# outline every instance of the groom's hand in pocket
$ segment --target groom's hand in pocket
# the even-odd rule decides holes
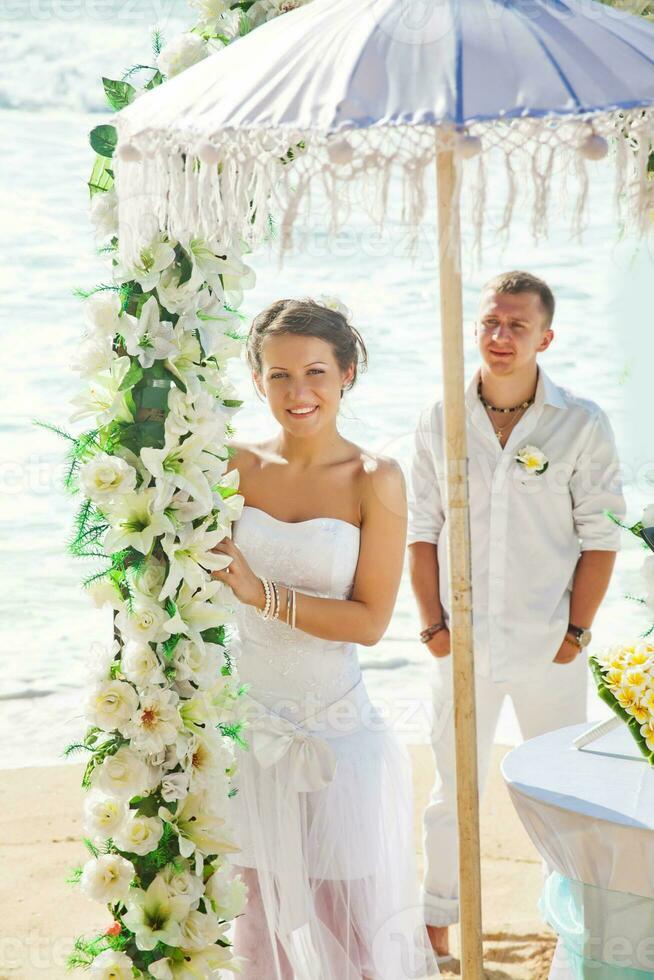
[[[434,658],[442,658],[447,656],[451,653],[450,640],[450,631],[446,628],[437,632],[426,645]]]
[[[566,664],[572,662],[578,655],[580,651],[579,647],[567,633],[556,655],[553,659],[553,663]]]

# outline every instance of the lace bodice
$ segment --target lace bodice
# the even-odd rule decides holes
[[[250,683],[250,695],[291,715],[330,703],[356,683],[360,676],[356,644],[326,640],[292,628],[279,620],[263,620],[254,607],[237,602],[236,615],[237,637],[232,645],[240,681]],[[359,552],[360,530],[352,524],[332,517],[316,518],[295,523],[282,521],[262,510],[246,505],[233,530],[233,539],[255,573],[295,587],[298,591],[324,597],[348,598],[352,590]]]

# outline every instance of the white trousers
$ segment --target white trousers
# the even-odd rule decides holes
[[[432,665],[433,718],[432,725],[432,744],[436,765],[436,777],[423,820],[425,868],[422,896],[426,924],[445,926],[459,921],[457,816],[452,683],[452,657],[434,658]],[[586,709],[588,668],[586,655],[582,652],[569,664],[550,663],[542,667],[536,667],[528,680],[496,683],[488,678],[476,676],[476,692],[479,788],[481,794],[486,784],[497,723],[505,695],[511,698],[522,736],[526,740],[554,729],[586,721]]]

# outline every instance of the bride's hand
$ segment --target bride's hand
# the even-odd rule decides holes
[[[231,556],[232,560],[228,567],[220,571],[215,570],[210,572],[212,578],[217,579],[229,586],[235,595],[242,603],[255,606],[261,609],[265,607],[265,594],[263,586],[259,578],[254,573],[240,550],[230,537],[226,537],[210,551]]]

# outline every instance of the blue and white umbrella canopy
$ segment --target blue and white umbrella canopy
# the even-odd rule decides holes
[[[536,236],[545,231],[553,172],[571,173],[576,187],[570,219],[577,232],[584,226],[588,160],[614,153],[618,216],[640,233],[652,222],[654,183],[646,169],[654,138],[654,24],[588,0],[315,0],[262,26],[135,101],[116,116],[119,140],[115,168],[120,204],[120,248],[127,259],[159,228],[182,242],[193,236],[216,237],[228,245],[239,237],[253,246],[269,235],[268,213],[283,217],[282,251],[291,244],[291,228],[317,179],[323,183],[331,203],[330,230],[336,233],[347,219],[350,200],[365,200],[371,219],[382,229],[389,205],[388,186],[394,168],[402,178],[402,220],[409,223],[416,243],[427,202],[425,179],[432,181],[435,153],[450,146],[476,170],[471,219],[481,242],[486,193],[485,165],[491,153],[502,158],[507,176],[503,228],[507,230],[517,201],[530,190],[532,230]]]

